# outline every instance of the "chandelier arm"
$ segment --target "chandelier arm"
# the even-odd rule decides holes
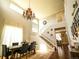
[[[30,7],[30,0],[29,1],[29,9]]]
[[[32,11],[30,7],[30,0],[29,1],[29,8],[23,12],[23,17],[31,20],[31,19],[35,18],[35,15]]]

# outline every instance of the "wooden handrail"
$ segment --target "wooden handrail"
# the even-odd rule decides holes
[[[45,36],[45,37],[44,39],[44,35],[40,35],[41,38],[52,47],[54,47],[54,46],[50,40],[50,39]]]

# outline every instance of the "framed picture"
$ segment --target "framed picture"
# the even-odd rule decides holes
[[[49,30],[47,33],[49,34]]]
[[[53,36],[53,34],[50,34],[50,36]]]
[[[44,19],[43,24],[46,25],[47,23],[46,19],[45,21]]]
[[[52,27],[51,30],[52,31],[53,31]]]

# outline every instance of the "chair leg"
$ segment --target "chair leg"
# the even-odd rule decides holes
[[[18,53],[16,53],[16,58],[18,58]]]
[[[3,57],[3,55],[1,59],[8,59],[8,57]]]
[[[36,51],[34,48],[34,53],[35,55]]]
[[[27,51],[26,54],[26,59],[27,59],[28,53]]]
[[[8,56],[5,58],[8,59]]]
[[[27,59],[27,53],[26,55],[26,59]]]
[[[3,59],[3,55],[2,58],[0,59]]]
[[[20,59],[21,59],[21,53],[20,55]]]

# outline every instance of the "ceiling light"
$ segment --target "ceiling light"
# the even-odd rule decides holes
[[[30,20],[36,17],[35,16],[35,15],[32,11],[30,7],[30,0],[29,1],[29,8],[28,9],[23,11],[23,17],[26,18],[28,19],[26,20],[30,19]]]

